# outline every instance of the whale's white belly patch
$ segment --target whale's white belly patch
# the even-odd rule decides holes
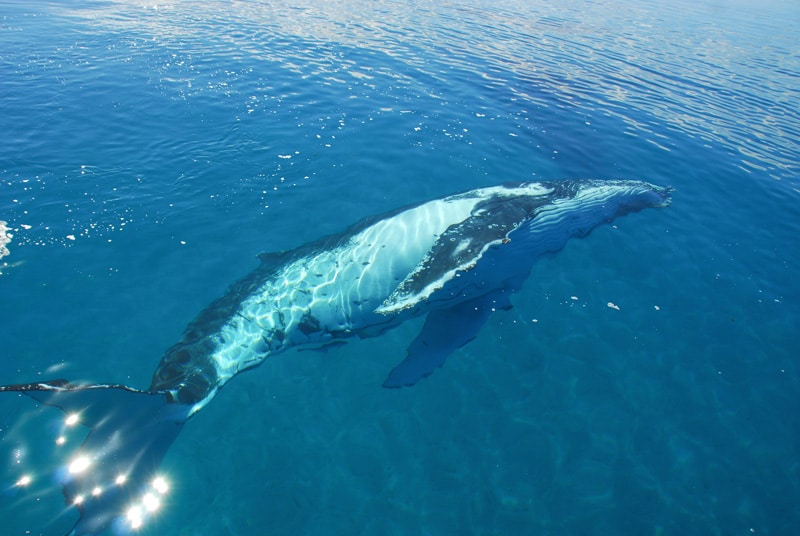
[[[324,341],[327,334],[360,328],[394,289],[421,261],[440,235],[449,227],[468,218],[477,204],[484,199],[484,195],[448,197],[426,203],[369,226],[338,246],[294,261],[284,266],[255,292],[242,302],[237,312],[219,332],[218,346],[212,357],[220,378],[227,379],[244,369],[258,364],[266,355],[295,345]],[[492,189],[487,188],[473,193],[489,195]]]

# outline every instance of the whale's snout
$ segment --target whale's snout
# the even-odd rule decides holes
[[[674,188],[670,186],[665,187],[653,186],[652,190],[653,190],[654,197],[652,207],[667,207],[671,204],[672,200],[672,193],[674,190]]]

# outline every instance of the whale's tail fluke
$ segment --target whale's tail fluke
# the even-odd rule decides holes
[[[81,425],[90,429],[80,448],[66,454],[57,476],[60,481],[67,504],[76,507],[81,516],[67,536],[95,535],[112,528],[117,532],[128,532],[139,528],[159,507],[168,484],[156,473],[160,463],[188,416],[190,407],[172,403],[166,393],[141,391],[120,385],[74,385],[62,380],[0,387],[0,392],[21,392],[46,405],[59,408],[66,414],[66,425]]]

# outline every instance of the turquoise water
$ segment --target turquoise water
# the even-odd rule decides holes
[[[511,311],[495,313],[478,338],[450,358],[444,368],[411,389],[385,390],[380,385],[422,325],[414,320],[387,334],[318,353],[292,351],[238,377],[186,427],[163,464],[172,488],[165,508],[141,534],[209,535],[354,534],[438,536],[456,534],[794,534],[800,524],[800,283],[800,117],[800,51],[796,34],[800,11],[795,2],[561,2],[305,2],[101,2],[0,2],[0,217],[11,235],[0,260],[0,384],[56,378],[146,387],[161,355],[199,311],[257,265],[258,252],[288,249],[341,230],[364,217],[458,191],[516,180],[575,178],[638,178],[676,187],[671,208],[628,216],[536,264]],[[59,413],[11,395],[0,398],[0,523],[5,534],[64,535],[77,516],[41,469],[50,464]],[[31,486],[14,486],[22,473],[35,475]]]

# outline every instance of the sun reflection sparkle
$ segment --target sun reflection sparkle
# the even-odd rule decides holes
[[[85,471],[92,464],[89,458],[85,456],[79,456],[73,460],[70,464],[67,471],[71,474],[79,474]]]
[[[76,413],[70,413],[65,419],[65,425],[69,427],[76,425],[79,421],[79,415]]]
[[[143,524],[143,515],[142,508],[137,505],[129,508],[126,516],[130,525],[132,529],[139,529]]]
[[[145,508],[148,512],[155,512],[159,508],[160,504],[160,498],[152,493],[146,493],[142,499],[142,503]]]
[[[169,486],[167,482],[163,477],[159,476],[154,479],[152,483],[152,487],[160,494],[163,495],[167,493],[169,489]]]
[[[149,489],[145,491],[140,500],[130,506],[126,512],[125,517],[131,530],[137,530],[143,526],[148,517],[154,514],[161,508],[163,496],[169,491],[169,484],[163,476],[157,476],[152,481]]]

